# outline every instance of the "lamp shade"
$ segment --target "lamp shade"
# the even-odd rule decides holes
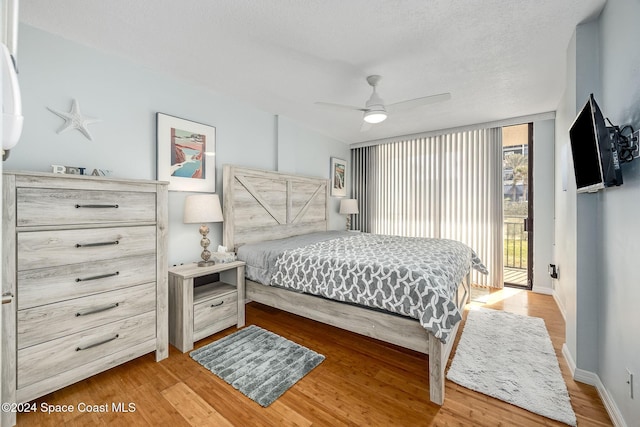
[[[358,208],[357,199],[342,199],[340,202],[340,208],[339,213],[342,214],[358,214],[359,212]]]
[[[183,222],[186,223],[198,223],[203,224],[209,222],[223,222],[223,216],[219,198],[217,194],[206,194],[204,195],[195,195],[187,196],[186,201],[185,199]]]

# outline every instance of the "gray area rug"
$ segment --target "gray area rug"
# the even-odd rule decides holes
[[[192,358],[216,375],[262,406],[267,407],[298,381],[323,361],[324,356],[255,325],[250,326],[189,353]]]
[[[470,310],[453,360],[447,375],[448,379],[465,387],[480,392],[549,418],[571,425],[576,427],[576,419],[554,350],[543,319],[486,309]]]

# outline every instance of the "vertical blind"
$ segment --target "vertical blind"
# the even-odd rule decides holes
[[[400,141],[379,145],[352,149],[352,178],[354,198],[358,199],[360,214],[354,216],[354,228],[377,234],[389,234],[413,237],[446,238],[460,241],[472,247],[490,271],[488,276],[472,271],[472,284],[502,288],[503,245],[502,240],[502,128],[492,128]]]

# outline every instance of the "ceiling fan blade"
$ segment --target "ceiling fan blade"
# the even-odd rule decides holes
[[[360,130],[360,132],[365,132],[369,130],[373,127],[373,124],[370,123],[363,120],[362,123]]]
[[[393,112],[405,110],[417,107],[434,103],[446,101],[452,98],[450,93],[442,93],[440,94],[432,95],[399,102],[387,105],[386,107],[388,112]]]
[[[323,102],[315,102],[315,105],[318,105],[324,107],[343,109],[355,111],[366,111],[366,109],[359,107],[340,104],[331,103]]]

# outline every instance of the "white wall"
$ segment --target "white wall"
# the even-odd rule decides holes
[[[0,426],[8,422],[8,414],[0,414]],[[2,333],[3,329],[2,324],[2,311],[0,308],[0,343],[4,342],[2,339]],[[0,269],[0,293],[1,295],[4,288],[2,269]],[[0,384],[0,402],[7,402],[7,396],[3,396],[3,388]],[[0,99],[2,99],[3,93],[3,80],[0,76]],[[4,8],[0,8],[0,22],[4,22]],[[0,115],[0,135],[2,135],[3,130],[2,115]],[[0,186],[0,199],[4,200],[3,195],[3,186]],[[0,370],[3,365],[2,355],[3,351],[0,351]],[[0,160],[0,175],[3,171],[4,163]],[[0,259],[5,259],[2,255],[2,249],[3,245],[0,245]],[[0,241],[2,241],[2,229],[5,227],[0,227]],[[2,216],[0,212],[0,220]]]
[[[554,164],[554,146],[555,120],[544,120],[534,122],[533,137],[534,141],[533,146],[533,216],[534,220],[533,235],[533,292],[552,294],[552,280],[548,273],[548,265],[553,262],[552,249],[553,245],[554,191],[554,176],[551,172]]]
[[[555,156],[557,160],[555,164],[555,192],[554,216],[555,220],[554,233],[554,260],[559,269],[559,275],[556,285],[555,292],[556,298],[565,318],[566,326],[566,344],[570,352],[575,355],[576,343],[576,276],[577,272],[576,203],[576,188],[568,138],[568,130],[576,114],[576,90],[575,86],[576,64],[575,58],[576,42],[576,34],[571,37],[567,52],[565,92],[556,112]]]
[[[635,427],[640,419],[640,389],[636,383],[634,400],[630,399],[625,368],[629,368],[637,377],[640,372],[640,311],[638,307],[640,292],[637,269],[640,250],[640,225],[637,220],[640,209],[640,159],[623,166],[624,186],[604,190],[596,194],[576,194],[572,165],[557,164],[556,177],[561,176],[563,166],[569,169],[568,192],[556,184],[556,235],[555,260],[562,266],[556,296],[564,307],[567,319],[567,348],[578,369],[594,374],[601,382],[605,397],[617,421]],[[585,103],[589,93],[593,92],[605,116],[618,125],[630,124],[640,129],[640,52],[636,46],[640,36],[640,3],[635,0],[609,0],[599,18],[594,22],[578,26],[574,39],[567,52],[568,71],[567,88],[556,117],[556,156],[568,142],[568,129],[577,112]],[[575,265],[571,264],[572,253],[576,253]]]
[[[23,137],[4,166],[8,170],[50,171],[53,164],[113,170],[113,177],[149,179],[156,179],[155,114],[160,112],[211,125],[216,127],[216,157],[217,193],[221,192],[222,165],[228,163],[270,170],[281,169],[329,178],[329,156],[347,157],[349,150],[347,145],[309,130],[289,120],[281,120],[278,125],[274,115],[181,81],[123,59],[97,51],[22,24],[19,37],[19,66],[25,121]],[[198,260],[200,251],[197,227],[181,223],[184,199],[188,193],[169,192],[169,262],[173,264]],[[60,134],[55,133],[64,120],[48,111],[47,107],[69,112],[73,98],[78,100],[82,113],[103,120],[88,127],[93,136],[93,142],[86,139],[80,132],[73,130]],[[212,224],[210,236],[213,248],[222,241],[222,224]],[[307,146],[307,150],[298,149],[279,162],[278,155],[281,143],[286,150],[298,143]],[[336,209],[331,212],[330,223],[341,229],[341,218]],[[280,141],[277,134],[285,135]],[[289,138],[295,133],[295,141]]]

